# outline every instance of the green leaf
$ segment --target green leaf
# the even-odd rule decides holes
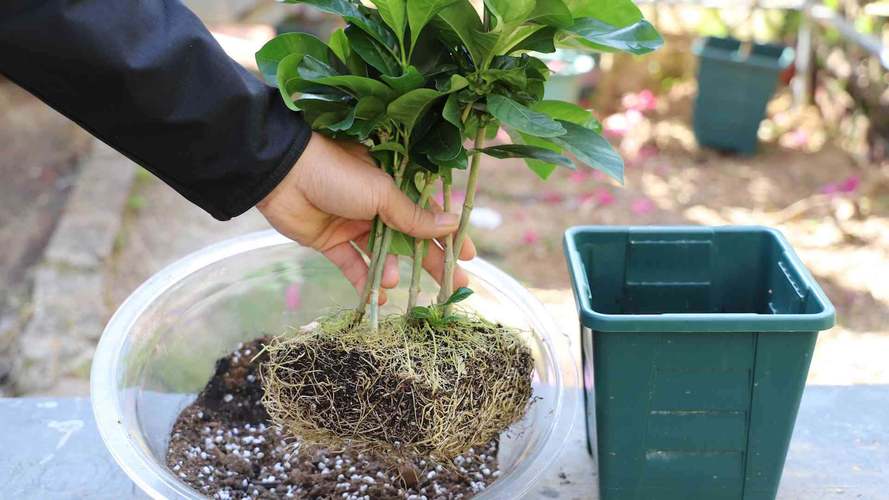
[[[457,74],[450,75],[450,78],[442,85],[438,86],[438,90],[443,94],[447,94],[459,91],[467,87],[469,83],[467,79],[461,75]]]
[[[410,314],[412,318],[417,319],[427,320],[432,319],[435,315],[431,307],[426,307],[418,306],[411,309]]]
[[[361,12],[356,4],[348,0],[284,0],[285,3],[300,4],[307,4],[312,5],[323,11],[340,16],[350,23],[356,26],[373,37],[382,44],[387,47],[395,47],[396,41],[389,30],[376,20],[366,16]]]
[[[295,83],[299,80],[298,76],[298,67],[304,56],[303,54],[294,53],[283,58],[277,65],[276,84],[283,99],[287,107],[292,110],[296,111],[300,110],[293,101],[293,94],[297,92],[297,89],[291,86],[291,82]]]
[[[352,75],[340,75],[332,74],[332,68],[311,56],[304,56],[299,68],[299,74],[305,81],[342,88],[348,91],[358,98],[372,96],[379,98],[386,102],[391,101],[395,95],[392,89],[380,81],[365,77]]]
[[[545,26],[531,34],[514,45],[506,49],[502,54],[509,54],[521,51],[531,51],[541,53],[551,53],[556,51],[555,40],[558,31],[557,27]]]
[[[406,9],[405,0],[370,0],[377,8],[380,15],[386,24],[391,27],[399,41],[403,41],[405,32],[407,18],[406,17]]]
[[[435,100],[439,98],[442,94],[437,90],[421,88],[409,92],[399,97],[390,103],[387,111],[390,118],[402,124],[408,134],[412,131],[417,121]]]
[[[498,20],[498,25],[523,22],[527,20],[534,9],[536,4],[535,0],[484,0],[485,4]],[[503,30],[506,31],[506,26]]]
[[[514,47],[518,46],[525,40],[544,28],[545,26],[528,24],[520,26],[501,33],[492,51],[496,55],[503,55],[508,54],[514,51]]]
[[[529,158],[539,160],[547,163],[564,166],[573,169],[574,165],[570,159],[546,148],[520,144],[507,144],[489,147],[480,150],[481,152],[493,157],[501,159],[514,158]]]
[[[624,27],[635,23],[643,19],[642,13],[632,0],[563,0],[575,19],[586,17],[594,18],[613,26]]]
[[[423,86],[425,79],[415,66],[408,66],[404,71],[402,75],[397,77],[382,75],[382,79],[399,94],[403,94]]]
[[[386,112],[386,102],[375,96],[361,97],[355,107],[355,116],[357,119],[368,120],[374,119]]]
[[[461,287],[454,292],[451,296],[443,305],[451,305],[465,300],[474,293],[472,290],[466,287]]]
[[[465,148],[461,147],[458,154],[455,158],[447,160],[439,160],[431,159],[429,160],[439,167],[439,170],[444,169],[449,172],[451,169],[464,170],[468,167],[468,154]]]
[[[266,82],[272,85],[277,85],[278,64],[286,57],[292,55],[311,55],[320,60],[327,60],[331,51],[322,41],[312,35],[304,33],[286,33],[278,36],[268,41],[255,55],[257,65]]]
[[[566,133],[565,128],[547,115],[532,110],[508,98],[497,95],[492,95],[487,97],[487,110],[496,118],[506,125],[525,133],[540,137],[556,137]]]
[[[458,128],[445,121],[440,121],[417,145],[415,149],[420,153],[426,154],[429,159],[434,162],[447,162],[456,159],[462,150],[462,136]]]
[[[555,100],[542,100],[530,106],[532,110],[544,113],[555,119],[564,120],[586,127],[597,132],[601,132],[601,125],[592,112],[572,103]]]
[[[436,22],[440,29],[447,30],[456,35],[466,47],[476,65],[480,65],[491,53],[499,35],[492,33],[486,33],[478,13],[468,0],[458,0],[439,11],[438,18],[442,23]]]
[[[602,171],[619,182],[623,183],[624,164],[622,159],[606,139],[592,130],[568,121],[559,120],[560,124],[564,127],[567,133],[561,136],[548,138],[554,143],[565,148],[576,156],[578,160],[592,167]]]
[[[347,109],[345,113],[339,112],[331,112],[322,114],[312,122],[312,128],[317,130],[326,129],[335,132],[345,131],[351,128],[355,121],[355,110],[354,109]]]
[[[351,49],[351,45],[343,29],[337,29],[331,35],[328,41],[328,45],[335,55],[346,64],[351,74],[362,76],[366,75],[366,65]]]
[[[449,95],[442,112],[442,116],[445,120],[453,125],[463,132],[462,114],[463,110],[461,108],[457,94],[453,93]]]
[[[413,257],[414,242],[414,238],[398,231],[392,230],[392,238],[388,253],[400,256]]]
[[[618,50],[640,55],[654,51],[663,45],[663,39],[654,27],[645,20],[623,27],[617,27],[593,18],[582,18],[565,31],[579,36],[578,42],[590,48],[607,51]]]
[[[562,0],[537,0],[535,8],[528,17],[529,20],[537,23],[558,28],[565,28],[573,24],[574,17],[571,11]]]
[[[407,3],[407,14],[411,35],[411,49],[415,46],[418,39],[423,29],[430,20],[437,15],[439,11],[450,4],[454,3],[457,0],[409,0]]]
[[[403,145],[397,142],[388,141],[374,146],[369,150],[373,152],[380,151],[389,151],[396,152],[402,155],[406,155],[406,151]]]
[[[350,43],[351,49],[360,56],[362,60],[385,75],[396,76],[401,74],[401,66],[392,53],[375,40],[362,31],[349,26],[345,31]]]

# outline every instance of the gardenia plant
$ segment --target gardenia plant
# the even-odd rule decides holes
[[[268,82],[277,86],[286,105],[299,112],[317,133],[366,145],[380,167],[420,206],[425,206],[440,188],[445,211],[453,210],[452,194],[454,183],[466,183],[459,230],[444,240],[445,272],[436,304],[418,305],[421,263],[429,242],[410,238],[375,219],[368,251],[370,278],[355,313],[324,318],[303,333],[270,344],[271,365],[264,373],[267,407],[275,420],[302,438],[449,457],[490,439],[524,414],[529,399],[533,359],[517,332],[451,309],[472,292],[468,289],[452,290],[456,252],[466,239],[478,183],[482,154],[497,158],[523,158],[530,169],[544,180],[558,167],[591,166],[622,182],[624,162],[600,133],[601,127],[591,112],[572,103],[544,99],[544,89],[551,72],[537,54],[554,52],[558,46],[582,51],[624,51],[640,55],[658,48],[663,40],[630,0],[486,0],[478,7],[466,0],[287,0],[291,3],[306,3],[343,18],[347,27],[334,32],[326,43],[307,33],[287,33],[272,39],[257,54],[257,64]],[[409,298],[404,317],[380,318],[379,309],[380,284],[386,257],[389,253],[413,258]],[[502,127],[513,143],[487,145]]]

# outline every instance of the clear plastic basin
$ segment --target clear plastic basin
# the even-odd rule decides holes
[[[233,350],[238,343],[266,334],[278,334],[289,326],[304,324],[335,307],[354,306],[355,294],[348,282],[323,258],[270,230],[224,241],[186,257],[164,269],[138,288],[122,305],[109,322],[96,351],[91,374],[92,405],[101,436],[114,459],[140,488],[155,498],[202,498],[201,494],[183,482],[164,466],[169,432],[179,412],[192,401],[211,376],[215,360]],[[465,264],[475,293],[465,304],[489,318],[528,331],[527,340],[535,356],[534,394],[542,399],[533,404],[525,418],[502,435],[500,455],[501,477],[477,499],[517,499],[527,494],[563,447],[578,407],[578,377],[567,339],[557,329],[541,304],[512,278],[480,259]],[[390,304],[405,304],[407,290],[406,285],[390,293]],[[424,289],[435,290],[428,281]]]

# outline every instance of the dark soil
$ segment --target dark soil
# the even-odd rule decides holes
[[[285,442],[280,431],[273,427],[261,402],[263,392],[259,377],[259,366],[264,360],[264,354],[254,360],[266,339],[258,339],[217,361],[215,374],[193,404],[183,410],[173,427],[167,457],[167,466],[183,480],[202,493],[219,499],[258,498],[435,499],[451,499],[470,498],[491,484],[499,475],[496,456],[498,447],[496,439],[480,450],[471,450],[446,466],[421,458],[414,459],[413,465],[393,466],[391,462],[347,450],[310,449],[295,442]]]

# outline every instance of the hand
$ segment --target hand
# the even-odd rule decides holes
[[[378,215],[389,226],[411,236],[426,239],[440,238],[456,231],[460,220],[456,214],[421,209],[399,190],[390,176],[377,167],[364,146],[354,143],[339,142],[313,133],[305,151],[286,177],[257,207],[273,227],[282,234],[321,253],[338,267],[360,294],[363,290],[368,276],[368,267],[362,255],[351,243],[366,251],[373,218]],[[443,251],[432,243],[423,262],[424,268],[440,283],[443,275],[444,259]],[[399,277],[396,257],[390,255],[387,259],[381,284],[382,288],[393,288],[398,285]],[[459,260],[469,260],[477,254],[473,243],[467,237],[459,256]],[[454,288],[468,285],[468,275],[458,268],[454,277]],[[381,304],[386,300],[381,291]]]

